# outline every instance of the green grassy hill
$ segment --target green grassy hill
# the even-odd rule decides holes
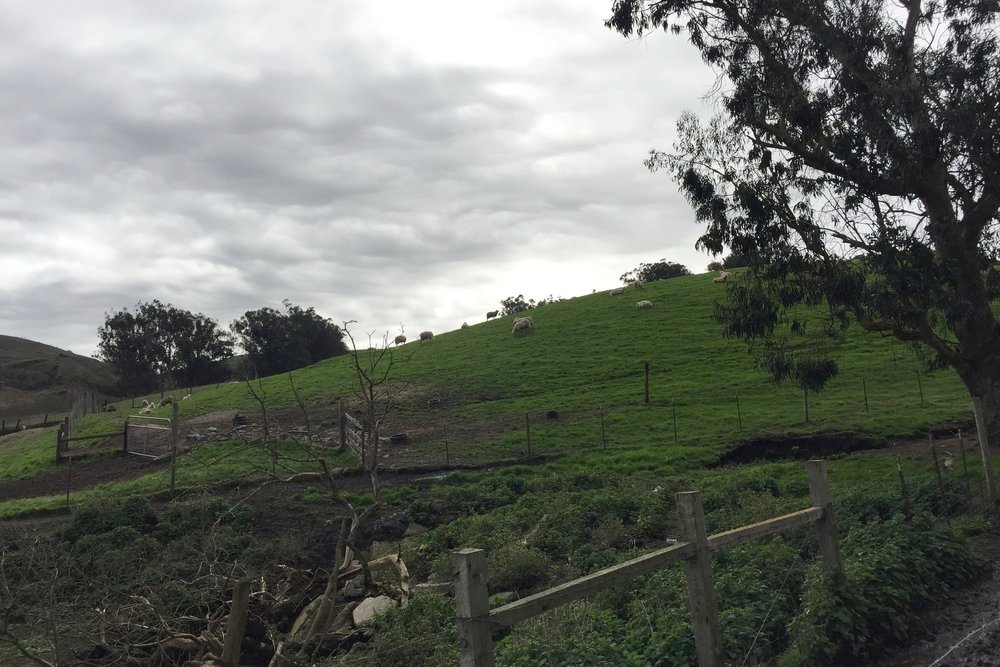
[[[395,350],[395,377],[407,386],[391,426],[405,431],[410,421],[476,425],[477,439],[453,444],[469,455],[487,456],[517,449],[526,411],[534,422],[533,437],[540,451],[567,451],[601,443],[600,412],[604,409],[607,440],[620,448],[674,445],[674,414],[679,445],[698,446],[716,456],[732,441],[759,434],[813,433],[826,430],[860,430],[886,436],[911,433],[939,423],[969,416],[968,396],[955,374],[948,370],[928,374],[910,349],[888,338],[854,329],[835,347],[840,373],[822,393],[809,395],[809,423],[805,422],[802,391],[790,383],[775,387],[764,372],[755,369],[742,341],[725,339],[712,316],[712,301],[724,298],[724,289],[706,274],[661,281],[616,297],[601,293],[561,301],[532,311],[534,332],[512,337],[510,316],[438,335],[429,343],[411,342]],[[341,356],[293,373],[293,381],[303,399],[314,400],[353,396],[354,380],[349,359]],[[244,386],[227,384],[220,389],[198,389],[184,407],[185,415],[225,408],[254,409]],[[288,376],[275,376],[262,382],[268,403],[275,408],[292,408],[295,403]],[[650,363],[650,403],[643,403],[643,367]],[[425,447],[429,457],[440,452],[440,444],[432,435]],[[639,298],[653,301],[653,309],[640,312],[634,304]],[[549,409],[561,413],[556,423],[543,419]],[[441,402],[429,408],[427,401],[436,398]]]
[[[387,482],[383,514],[432,529],[416,538],[395,534],[370,548],[401,552],[415,581],[450,579],[449,551],[473,546],[488,550],[491,593],[525,594],[662,546],[677,530],[672,495],[679,490],[702,490],[709,532],[727,530],[808,506],[808,486],[797,458],[809,454],[809,437],[829,442],[830,470],[849,586],[833,589],[815,566],[816,538],[804,528],[718,556],[716,564],[727,660],[735,664],[861,664],[856,656],[905,637],[916,625],[915,611],[974,574],[976,568],[957,538],[986,528],[970,483],[982,470],[970,454],[968,478],[955,465],[937,485],[927,453],[914,447],[900,453],[909,495],[901,495],[895,451],[839,455],[850,446],[849,430],[883,442],[970,420],[969,398],[953,371],[926,372],[915,353],[892,340],[853,329],[833,345],[840,373],[822,393],[809,395],[809,421],[805,419],[801,389],[775,385],[753,365],[742,342],[723,338],[711,310],[725,290],[707,274],[656,282],[613,298],[606,291],[533,309],[534,331],[512,337],[510,317],[440,334],[430,343],[411,342],[392,350],[394,387],[401,393],[383,433],[407,432],[412,443],[404,447],[386,446],[384,465],[508,460],[526,454],[525,414],[530,423],[533,454],[547,454],[542,463],[507,464],[403,484]],[[176,554],[213,553],[218,568],[241,569],[274,585],[286,564],[328,559],[340,510],[319,484],[223,509],[280,463],[282,473],[317,469],[293,432],[307,421],[317,436],[329,435],[338,396],[356,411],[355,380],[349,356],[252,383],[199,387],[179,404],[185,424],[242,411],[260,425],[258,394],[278,437],[259,446],[237,439],[198,446],[180,458],[176,472],[180,498],[198,495],[209,482],[231,481],[215,515],[177,500],[158,513],[127,494],[163,498],[169,482],[166,469],[74,495],[71,534],[94,550],[106,541],[127,558],[133,548],[144,556],[117,569],[130,575],[107,585],[127,596],[164,575],[193,578],[186,570],[206,567]],[[497,644],[498,665],[690,664],[693,659],[682,572],[676,566],[516,627]],[[426,595],[378,624],[368,650],[325,658],[324,665],[435,665],[455,663],[454,605],[450,600]],[[4,481],[51,472],[52,433],[27,436],[0,450]],[[176,591],[151,603],[180,611],[209,608],[228,593],[221,590]],[[745,441],[771,440],[770,461],[718,467],[721,458]],[[0,502],[0,516],[61,507],[64,496]],[[118,429],[131,402],[122,402],[117,413],[87,416],[82,434]],[[372,502],[361,484],[344,495],[362,507]],[[350,465],[346,455],[323,449],[333,465]],[[644,402],[643,370],[650,365],[650,401]],[[652,300],[652,310],[636,309],[639,299]],[[233,547],[218,547],[223,528]],[[802,313],[810,327],[821,313]],[[950,519],[954,533],[939,530]]]

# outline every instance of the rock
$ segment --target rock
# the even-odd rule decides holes
[[[319,628],[318,633],[323,634],[330,634],[336,632],[348,631],[353,611],[357,606],[357,602],[350,602],[342,606],[336,605],[330,615],[326,628]],[[303,609],[294,623],[289,633],[289,638],[294,641],[303,642],[311,626],[323,596],[319,596]]]
[[[427,532],[429,529],[415,522],[412,522],[407,528],[402,537],[414,537],[422,534]]]
[[[364,577],[359,575],[345,582],[340,594],[344,599],[359,599],[365,597],[364,581]]]
[[[373,598],[366,598],[354,608],[352,615],[355,627],[361,628],[369,626],[373,622],[376,615],[383,613],[396,606],[396,602],[388,596],[383,595]]]

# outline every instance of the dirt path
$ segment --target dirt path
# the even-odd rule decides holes
[[[956,593],[950,600],[945,600],[936,608],[927,610],[925,617],[926,625],[921,637],[910,646],[888,659],[875,663],[875,667],[994,667],[1000,665],[1000,529],[994,525],[992,533],[974,538],[971,545],[974,551],[983,558],[987,568],[987,576]]]
[[[66,492],[68,484],[71,494],[103,483],[132,479],[154,471],[159,464],[152,464],[150,459],[117,452],[108,456],[67,465],[62,470],[25,479],[21,479],[0,483],[0,502],[13,499],[38,497],[62,494]]]

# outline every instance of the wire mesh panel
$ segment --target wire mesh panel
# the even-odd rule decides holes
[[[145,457],[157,459],[169,456],[171,451],[171,419],[166,418],[131,415],[127,423],[127,453]]]

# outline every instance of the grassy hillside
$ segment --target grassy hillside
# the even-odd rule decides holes
[[[448,552],[461,546],[488,549],[491,592],[521,595],[642,553],[676,534],[673,493],[701,489],[710,532],[725,530],[807,506],[809,489],[800,465],[791,459],[717,468],[720,458],[746,440],[776,440],[771,458],[807,454],[809,437],[857,430],[884,441],[970,418],[968,398],[953,371],[926,373],[912,351],[883,337],[850,330],[834,347],[840,373],[822,393],[809,395],[809,421],[805,420],[801,389],[774,385],[753,364],[741,342],[723,338],[710,313],[725,288],[700,275],[662,281],[614,298],[605,292],[571,299],[533,310],[534,332],[512,337],[510,317],[440,334],[427,343],[412,342],[393,350],[393,381],[402,393],[383,433],[408,432],[411,445],[387,448],[385,464],[423,462],[474,462],[508,459],[525,453],[525,413],[531,424],[532,452],[553,455],[543,463],[496,467],[385,487],[383,514],[403,527],[412,521],[432,529],[419,537],[390,536],[371,546],[371,555],[400,551],[416,581],[451,578]],[[916,609],[975,574],[975,565],[955,537],[984,529],[985,519],[961,516],[976,504],[969,482],[982,472],[971,457],[969,479],[951,469],[938,486],[926,453],[913,448],[901,454],[910,496],[900,495],[895,453],[833,454],[829,471],[850,585],[846,591],[831,589],[814,566],[815,537],[804,529],[718,556],[716,566],[728,660],[737,664],[858,664],[857,655],[911,633]],[[179,500],[159,513],[126,494],[163,498],[168,476],[162,468],[149,475],[92,490],[75,498],[71,545],[56,541],[67,552],[108,542],[125,556],[135,549],[145,560],[124,565],[132,577],[105,583],[125,596],[163,576],[196,579],[189,571],[242,569],[274,586],[290,564],[328,560],[341,510],[318,485],[227,508],[233,492],[206,518],[204,505],[189,510],[200,518],[180,518],[188,506]],[[498,643],[498,665],[606,664],[613,665],[690,664],[692,653],[681,569],[671,568],[518,627]],[[419,597],[413,606],[378,623],[368,651],[329,657],[323,665],[437,665],[454,663],[454,607],[449,600]],[[356,410],[351,359],[342,357],[252,384],[276,432],[292,432],[306,421],[298,406],[302,401],[315,434],[328,436],[337,397]],[[230,480],[250,489],[277,460],[286,472],[315,468],[291,434],[263,447],[239,439],[202,446],[180,458],[177,480],[183,498],[195,495],[211,481]],[[181,404],[182,419],[198,421],[242,411],[260,425],[259,404],[247,386],[239,383],[197,388]],[[52,471],[50,439],[39,435],[0,449],[7,479]],[[151,601],[175,610],[208,609],[229,590],[200,588]],[[63,496],[0,503],[0,516],[62,505]],[[125,401],[116,414],[92,415],[81,423],[83,434],[113,429],[130,407]],[[363,506],[372,502],[361,483],[346,497]],[[643,401],[643,367],[650,364],[650,402]],[[947,518],[959,533],[942,533],[937,526]],[[197,554],[192,562],[174,560],[173,553]],[[654,302],[650,311],[636,309],[639,298]],[[814,326],[820,313],[799,313]],[[238,529],[220,521],[240,516]],[[163,531],[176,523],[189,529]]]
[[[884,435],[904,434],[968,415],[968,398],[955,373],[946,370],[928,374],[912,351],[891,339],[852,329],[834,351],[841,372],[822,393],[809,395],[809,422],[805,423],[802,391],[790,384],[775,387],[763,371],[755,370],[742,342],[723,338],[711,314],[713,301],[723,297],[723,286],[712,283],[710,274],[661,281],[616,297],[601,293],[570,299],[531,311],[536,325],[532,334],[514,337],[509,317],[438,335],[431,343],[411,342],[395,350],[395,378],[408,385],[390,427],[403,432],[411,422],[477,426],[475,441],[459,443],[469,452],[485,456],[522,447],[523,413],[530,413],[539,450],[567,450],[601,443],[600,414],[604,410],[608,442],[625,448],[673,444],[676,413],[678,443],[707,448],[715,456],[730,442],[753,434],[809,433],[826,430],[862,430]],[[294,385],[306,400],[330,400],[334,396],[353,397],[354,380],[349,359],[341,356],[293,373]],[[256,409],[245,388],[236,384],[196,391],[184,405],[185,414],[198,414],[222,408]],[[288,376],[274,376],[261,383],[269,406],[290,409],[295,403]],[[650,363],[650,404],[643,404],[643,366]],[[440,452],[440,439],[429,433],[426,445],[428,453]],[[642,297],[655,303],[652,310],[640,311],[633,304]],[[561,413],[557,422],[543,419],[549,409]]]
[[[114,371],[112,367],[95,359],[22,338],[0,335],[0,418],[8,420],[26,419],[47,414],[67,412],[74,401],[84,392],[94,392],[109,396],[114,384]]]

